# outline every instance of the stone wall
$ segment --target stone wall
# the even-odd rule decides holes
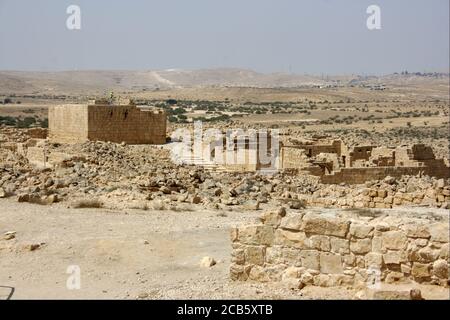
[[[314,144],[292,145],[284,145],[280,148],[293,148],[303,150],[306,155],[310,157],[314,157],[321,153],[335,153],[339,155],[337,156],[340,156],[342,152],[343,146],[342,142],[340,140],[336,140],[328,144]]]
[[[311,166],[309,159],[306,155],[304,149],[290,146],[283,146],[280,151],[281,159],[281,168],[286,169],[299,168],[303,168]]]
[[[399,178],[405,175],[426,175],[438,178],[450,179],[450,168],[444,159],[436,159],[431,147],[419,144],[394,148],[367,146],[355,146],[350,150],[338,140],[329,145],[281,145],[280,169],[299,169],[321,177],[321,182],[328,184],[338,184],[342,183],[353,184],[360,184],[372,180],[381,180],[388,176]],[[320,149],[324,153],[318,153]]]
[[[292,287],[300,288],[306,285],[325,286],[365,286],[379,282],[392,283],[413,281],[448,286],[449,224],[448,215],[422,217],[405,214],[371,214],[359,215],[355,213],[330,211],[326,213],[315,212],[286,214],[283,208],[275,212],[268,212],[262,215],[260,224],[251,225],[233,228],[231,232],[232,248],[232,263],[230,269],[230,277],[234,280],[251,280],[263,282],[274,281],[283,281]]]
[[[49,108],[49,137],[51,141],[63,143],[81,143],[90,140],[107,141],[119,143],[124,142],[131,144],[162,144],[166,142],[166,113],[163,111],[156,111],[141,109],[133,105],[113,105],[93,104],[91,105],[71,105],[53,106]]]
[[[345,166],[348,167],[353,167],[355,163],[359,160],[368,161],[371,155],[372,149],[376,148],[373,146],[356,146],[349,152]]]
[[[95,141],[107,141],[119,143],[124,142],[131,144],[164,144],[166,141],[166,115],[164,111],[159,111],[143,110],[131,105],[110,106],[98,105],[90,105],[88,108],[88,139]]]
[[[62,143],[74,143],[88,141],[88,114],[87,110],[88,106],[86,105],[70,104],[72,105],[50,106],[48,110],[49,128],[49,132],[48,136],[51,141]]]
[[[378,167],[356,168],[343,168],[329,175],[324,175],[320,178],[322,183],[331,184],[338,184],[343,182],[349,184],[360,184],[370,180],[381,180],[388,176],[399,178],[404,175],[419,175],[417,174],[432,176],[438,178],[443,178],[445,179],[450,177],[450,168],[446,166],[442,159],[430,160],[427,166],[421,167],[416,166],[412,167]]]
[[[50,151],[45,148],[41,146],[32,146],[34,147],[29,147],[25,149],[24,154],[27,159],[32,166],[39,168],[53,168],[60,165],[65,161],[71,159],[75,157],[75,155],[64,153],[65,152]]]
[[[363,186],[351,190],[334,186],[334,188],[322,188],[311,195],[298,195],[297,199],[303,201],[307,206],[332,208],[333,207],[340,208],[392,208],[402,206],[407,206],[418,205],[430,207],[436,207],[444,209],[450,209],[450,186],[442,186],[430,187],[410,192],[406,190],[399,190],[394,186],[389,188],[379,187],[374,187],[368,188]]]
[[[417,144],[412,146],[412,156],[413,160],[419,161],[426,160],[430,160],[435,159],[434,153],[431,147],[432,146],[426,146],[422,144]]]
[[[216,163],[222,166],[228,171],[241,172],[252,172],[258,169],[257,156],[257,150],[253,149],[242,149],[234,151],[234,150],[229,151],[225,149],[220,156],[216,156],[213,160]]]

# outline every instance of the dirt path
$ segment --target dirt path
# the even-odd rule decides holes
[[[223,216],[213,212],[172,212],[166,211],[154,212],[134,210],[118,211],[91,209],[68,209],[61,205],[47,207],[28,204],[19,204],[11,200],[1,200],[2,210],[0,217],[0,232],[16,231],[16,238],[12,240],[0,240],[0,285],[16,288],[12,298],[135,298],[140,295],[152,298],[218,298],[223,296],[234,297],[235,291],[223,287],[236,286],[228,281],[230,246],[228,229],[231,224],[252,220],[260,213],[248,214],[230,212]],[[81,273],[81,290],[68,290],[65,285],[68,278],[67,268],[72,265],[79,266]],[[199,262],[205,256],[210,256],[218,261],[217,265],[207,269],[199,267]],[[237,288],[237,295],[252,296],[256,292],[250,285],[248,290]],[[26,245],[45,243],[41,248],[30,252]],[[0,288],[0,296],[6,296],[8,288]]]

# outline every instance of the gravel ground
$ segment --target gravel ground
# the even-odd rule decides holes
[[[229,228],[240,223],[253,223],[262,211],[242,212],[199,211],[191,212],[90,209],[72,209],[60,204],[45,206],[17,202],[11,199],[0,199],[0,233],[2,237],[0,241],[0,299],[7,297],[10,292],[9,286],[15,289],[11,299],[216,299],[352,299],[356,292],[352,289],[307,287],[300,291],[293,291],[276,284],[269,284],[234,282],[228,279],[230,252]],[[68,290],[66,283],[71,274],[66,271],[70,265],[80,266],[81,289]],[[448,298],[448,289],[433,287],[422,289],[424,297]],[[218,263],[210,268],[200,267],[200,260],[206,256],[213,257]],[[8,231],[17,231],[14,239],[4,240],[2,235]],[[41,245],[35,250],[29,250],[32,244]]]

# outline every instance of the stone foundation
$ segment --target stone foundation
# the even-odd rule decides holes
[[[419,206],[436,207],[444,209],[450,209],[450,186],[428,188],[412,192],[405,192],[400,190],[396,190],[372,187],[368,188],[363,187],[358,189],[344,191],[340,190],[331,191],[324,188],[316,192],[312,195],[298,195],[298,200],[301,200],[305,205],[314,207],[337,208],[392,208],[406,206]]]
[[[388,176],[399,178],[404,175],[426,175],[438,178],[446,179],[450,178],[450,169],[441,158],[437,160],[432,160],[425,166],[403,167],[399,166],[383,167],[353,168],[342,168],[338,171],[328,175],[321,175],[321,182],[327,184],[337,184],[341,183],[354,184],[361,184],[370,180],[381,180]]]
[[[301,288],[306,285],[325,286],[370,286],[379,283],[411,282],[430,283],[448,287],[449,225],[448,215],[413,216],[409,214],[378,213],[359,215],[355,213],[330,211],[326,213],[313,212],[305,213],[286,213],[281,209],[277,212],[267,212],[261,218],[262,223],[232,229],[231,235],[233,251],[230,272],[231,280],[252,280],[261,282],[276,281],[284,281],[292,287]]]

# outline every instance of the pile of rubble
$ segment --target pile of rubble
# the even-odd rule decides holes
[[[425,177],[409,177],[405,176],[401,179],[387,178],[382,181],[369,182],[364,185],[329,185],[320,183],[318,177],[307,175],[296,175],[282,171],[271,174],[208,171],[202,167],[177,165],[173,163],[168,150],[159,146],[143,145],[130,145],[105,142],[88,142],[80,144],[56,144],[44,139],[31,138],[25,131],[15,130],[2,134],[0,141],[0,197],[15,197],[19,200],[43,204],[49,204],[60,201],[70,203],[82,201],[93,204],[91,200],[95,199],[98,206],[113,208],[136,208],[171,209],[182,208],[188,210],[192,205],[211,209],[234,210],[252,210],[283,205],[295,210],[308,206],[351,208],[388,208],[407,205],[423,205],[444,208],[449,208],[450,192],[448,181]]]

